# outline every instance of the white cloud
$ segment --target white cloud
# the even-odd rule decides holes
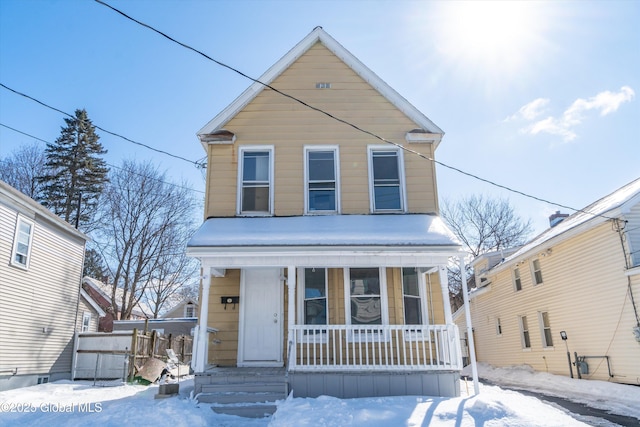
[[[506,118],[505,121],[509,121],[521,119],[529,120],[533,120],[542,114],[543,114],[545,107],[549,104],[549,99],[545,98],[538,98],[520,108],[517,113],[513,115]]]
[[[550,116],[524,127],[519,130],[523,133],[534,135],[545,133],[561,136],[565,142],[569,142],[575,139],[577,135],[573,128],[579,125],[584,121],[587,112],[593,110],[598,111],[600,116],[605,116],[614,112],[625,102],[629,102],[634,98],[635,94],[634,90],[627,86],[623,86],[619,92],[603,91],[592,97],[587,99],[578,98],[559,117],[554,117]],[[548,99],[539,98],[522,107],[517,113],[509,117],[507,120],[513,120],[517,118],[521,118],[530,121],[534,121],[543,112],[543,108],[549,103]]]

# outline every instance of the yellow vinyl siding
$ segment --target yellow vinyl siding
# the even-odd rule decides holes
[[[209,306],[209,311],[208,326],[219,329],[219,332],[215,334],[210,334],[209,351],[209,363],[221,366],[235,366],[237,362],[239,313],[240,309],[238,303],[234,308],[232,304],[225,307],[221,302],[221,296],[240,296],[240,270],[226,270],[225,277],[215,277],[211,279]],[[221,340],[219,344],[214,344],[213,339]]]
[[[303,146],[329,144],[340,146],[340,177],[342,214],[361,214],[370,212],[367,145],[378,144],[382,142],[335,121],[316,111],[311,110],[266,88],[223,127],[237,135],[234,144],[209,147],[209,172],[206,217],[235,216],[237,192],[237,151],[239,146],[262,145],[274,145],[275,175],[274,188],[276,216],[303,215],[304,209]],[[406,132],[418,127],[345,64],[322,45],[318,43],[275,79],[272,85],[310,104],[391,140],[403,144]],[[431,213],[437,211],[437,197],[432,163],[413,155],[405,154],[407,196],[410,213]],[[431,144],[410,144],[413,148],[432,157]],[[315,89],[316,82],[331,82],[331,89]]]
[[[546,250],[535,253],[521,265],[522,291],[516,292],[513,287],[511,274],[512,268],[508,268],[490,277],[492,283],[489,291],[473,299],[471,303],[472,320],[475,331],[478,360],[498,366],[529,364],[537,370],[564,375],[569,374],[565,345],[558,334],[563,330],[567,332],[569,349],[573,358],[574,351],[581,356],[593,356],[610,355],[614,377],[611,381],[635,383],[640,374],[637,362],[640,358],[640,345],[635,345],[630,334],[635,321],[627,290],[627,278],[624,274],[624,260],[619,237],[612,229],[611,223],[607,222],[552,246],[552,254],[546,254]],[[543,348],[538,312],[548,312],[554,348]],[[591,379],[609,380],[605,360],[588,359]],[[522,350],[518,316],[527,315],[531,344],[531,350]],[[535,256],[539,259],[544,283],[533,286],[530,261]],[[495,325],[496,316],[501,318],[502,336],[496,336]],[[634,294],[638,295],[640,284],[636,276]]]

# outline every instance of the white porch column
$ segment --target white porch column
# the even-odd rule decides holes
[[[293,328],[295,324],[296,314],[295,306],[296,307],[296,266],[289,266],[287,272],[288,305],[288,338],[287,358],[288,358],[292,358],[295,362],[295,348],[291,348],[294,344],[293,335]],[[289,359],[287,359],[287,362],[290,367],[296,365]]]
[[[207,360],[208,336],[207,332],[208,326],[208,320],[210,284],[211,277],[209,268],[205,268],[203,272],[202,283],[202,297],[200,303],[200,310],[197,343],[194,372],[204,372],[207,364]]]
[[[471,362],[473,382],[474,384],[474,391],[476,395],[479,394],[479,389],[476,357],[475,352],[475,347],[471,320],[469,299],[468,294],[468,289],[466,272],[464,258],[463,256],[459,256],[459,264],[461,275],[463,298],[465,310],[465,314],[467,327],[468,343]]]
[[[452,314],[451,309],[449,295],[448,275],[446,267],[447,266],[441,265],[439,267],[439,272],[441,288],[444,303],[444,307],[445,325],[453,324]]]

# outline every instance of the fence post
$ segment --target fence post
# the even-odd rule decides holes
[[[133,381],[134,374],[136,367],[136,362],[138,347],[138,331],[135,327],[133,330],[132,339],[132,346],[131,344],[132,352],[132,363],[130,363],[129,370],[129,377],[130,381]]]
[[[153,330],[151,336],[151,340],[149,348],[149,353],[150,358],[154,358],[154,356],[156,348],[155,349],[157,342],[157,331],[155,330]]]

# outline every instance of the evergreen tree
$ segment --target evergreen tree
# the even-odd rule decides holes
[[[93,228],[91,222],[97,209],[97,201],[107,180],[108,169],[105,162],[100,156],[106,153],[85,110],[75,110],[75,118],[65,118],[66,126],[61,129],[61,134],[53,144],[47,144],[45,151],[46,158],[47,174],[42,177],[44,199],[43,204],[66,221],[88,233]]]

